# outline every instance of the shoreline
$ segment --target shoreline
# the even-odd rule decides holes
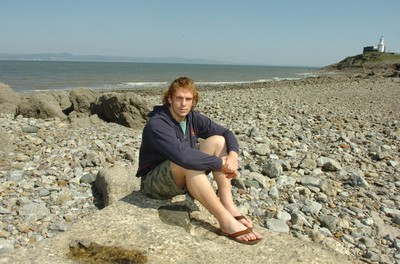
[[[221,90],[243,90],[257,88],[270,88],[294,85],[296,86],[301,85],[326,84],[333,83],[333,82],[338,83],[352,81],[356,81],[364,79],[374,80],[375,79],[385,79],[388,77],[378,76],[368,76],[358,73],[347,73],[332,71],[323,71],[317,76],[307,77],[295,79],[267,80],[263,81],[245,82],[217,82],[214,84],[198,84],[197,87],[199,91]],[[161,87],[145,87],[123,88],[99,88],[93,89],[89,87],[78,87],[71,89],[36,90],[18,91],[14,92],[21,95],[27,95],[35,93],[47,93],[70,92],[77,89],[83,89],[92,90],[96,92],[103,93],[114,92],[119,93],[132,92],[140,94],[150,94],[148,95],[156,94],[167,88],[168,84]]]

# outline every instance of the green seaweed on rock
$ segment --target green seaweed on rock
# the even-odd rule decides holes
[[[121,247],[111,246],[106,246],[100,245],[94,242],[82,241],[77,241],[75,240],[70,243],[70,250],[68,254],[68,257],[77,262],[81,264],[142,264],[147,263],[147,258],[141,251],[134,249],[125,249]]]

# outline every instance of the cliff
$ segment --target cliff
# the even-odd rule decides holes
[[[350,56],[337,63],[327,66],[321,69],[323,72],[336,71],[343,74],[357,74],[378,75],[388,77],[394,77],[399,75],[400,69],[400,54],[373,52],[369,52],[371,53],[359,54],[354,56]]]

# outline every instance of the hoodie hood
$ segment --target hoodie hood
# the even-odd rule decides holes
[[[150,112],[149,112],[147,116],[150,118],[151,117],[156,115],[157,114],[165,114],[169,116],[170,116],[170,112],[167,106],[165,105],[156,105],[158,106],[154,106],[153,110]]]

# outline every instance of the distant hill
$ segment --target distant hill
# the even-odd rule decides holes
[[[334,70],[351,73],[362,73],[383,75],[387,76],[394,75],[398,76],[400,69],[400,54],[375,52],[368,53],[362,54],[348,57],[341,61],[335,64],[330,65],[326,67],[321,69],[325,71],[330,71]]]
[[[171,57],[163,58],[153,57],[135,57],[113,56],[91,55],[76,55],[68,53],[51,53],[29,54],[0,54],[0,60],[27,60],[50,61],[94,61],[127,62],[132,62],[155,63],[184,63],[199,64],[228,64],[224,62],[212,60],[200,59],[194,59]]]

